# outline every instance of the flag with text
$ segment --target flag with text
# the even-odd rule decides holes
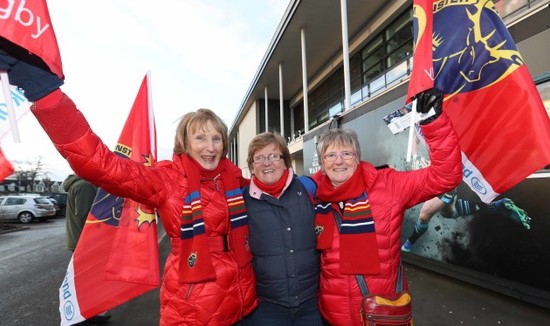
[[[34,0],[30,1],[20,0],[12,0],[10,1],[4,1],[2,6],[0,6],[0,36],[4,39],[16,45],[41,59],[53,73],[63,80],[64,77],[60,53],[57,40],[50,17],[46,0]],[[20,52],[19,54],[10,53],[21,59],[25,53],[11,46],[3,40],[3,45],[2,48],[10,47],[10,50]]]
[[[61,325],[70,325],[83,321],[126,302],[159,286],[160,282],[160,274],[157,237],[156,214],[154,209],[128,199],[114,196],[99,188],[79,241],[71,260],[64,280],[59,290]],[[152,110],[149,75],[145,75],[135,101],[114,151],[118,155],[149,166],[156,162],[156,132]]]

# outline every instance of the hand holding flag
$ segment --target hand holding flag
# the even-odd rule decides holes
[[[450,118],[459,137],[463,166],[463,180],[485,203],[489,202],[550,162],[550,121],[534,83],[508,31],[499,16],[491,0],[457,3],[427,0],[414,0],[414,36],[415,42],[414,65],[409,86],[408,101],[424,90],[435,87],[443,91],[444,95],[443,109]]]
[[[117,306],[158,287],[160,283],[160,273],[157,240],[156,215],[154,209],[128,199],[112,196],[100,188],[97,194],[75,251],[68,267],[66,277],[59,289],[61,325],[70,325],[87,319]],[[149,75],[144,78],[115,149],[115,153],[148,166],[156,162],[156,133],[151,102]]]
[[[15,58],[4,51],[0,49],[0,70],[7,71],[10,81],[10,83],[24,90],[24,96],[30,101],[35,101],[47,95],[58,88],[63,85],[64,81],[54,74],[47,70],[21,60]]]
[[[51,21],[47,5],[45,0],[36,0],[27,2],[23,0],[10,1],[2,9],[2,14],[0,18],[0,49],[15,53],[16,57],[43,67],[44,70],[50,70],[60,79],[64,78],[60,54],[54,30]],[[15,113],[14,106],[10,96],[9,86],[11,77],[8,73],[11,68],[12,64],[5,66],[6,62],[0,63],[0,79],[8,112],[10,125],[15,142],[20,142]],[[11,81],[13,85],[19,85],[17,81]],[[30,90],[28,95],[33,97]]]

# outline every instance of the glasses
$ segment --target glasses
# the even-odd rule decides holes
[[[270,154],[266,156],[262,155],[257,155],[253,157],[253,162],[257,164],[259,164],[264,163],[267,158],[269,161],[270,162],[276,162],[280,160],[283,156],[282,154]]]
[[[340,157],[344,160],[349,160],[355,157],[356,154],[353,152],[343,151],[345,152],[338,153],[332,152],[325,155],[322,157],[328,162],[332,162],[336,161],[338,157]]]

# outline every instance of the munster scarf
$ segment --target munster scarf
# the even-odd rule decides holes
[[[341,220],[339,242],[340,240],[340,270],[342,274],[380,274],[380,263],[374,223],[367,192],[362,167],[358,166],[353,175],[343,184],[335,189],[327,176],[319,172],[313,177],[318,183],[317,197],[321,201],[316,208],[316,228],[318,232],[317,247],[321,250],[331,248],[333,237],[334,227],[337,227],[334,214],[340,214]],[[343,208],[339,207],[339,203],[344,203]]]
[[[278,198],[279,196],[282,192],[286,184],[288,177],[289,173],[289,169],[287,168],[283,174],[279,181],[271,185],[267,185],[260,181],[258,177],[254,177],[253,181],[260,190],[270,195],[275,198]]]
[[[206,170],[186,154],[181,154],[182,163],[187,175],[189,191],[184,201],[182,215],[180,260],[180,282],[188,283],[214,280],[216,276],[211,259],[202,211],[200,188],[200,180],[220,177],[224,188],[228,207],[231,229],[228,233],[229,241],[236,256],[239,266],[243,267],[251,261],[252,257],[249,246],[249,239],[248,220],[243,197],[237,177],[234,171],[236,167],[226,158],[221,159],[218,166],[215,170]]]

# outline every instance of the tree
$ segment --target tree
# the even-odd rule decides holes
[[[15,171],[14,173],[16,176],[19,183],[19,187],[18,192],[19,192],[22,186],[26,188],[30,185],[32,187],[37,179],[42,178],[48,178],[49,172],[45,170],[46,168],[41,156],[39,156],[36,161],[16,161],[12,162]]]

